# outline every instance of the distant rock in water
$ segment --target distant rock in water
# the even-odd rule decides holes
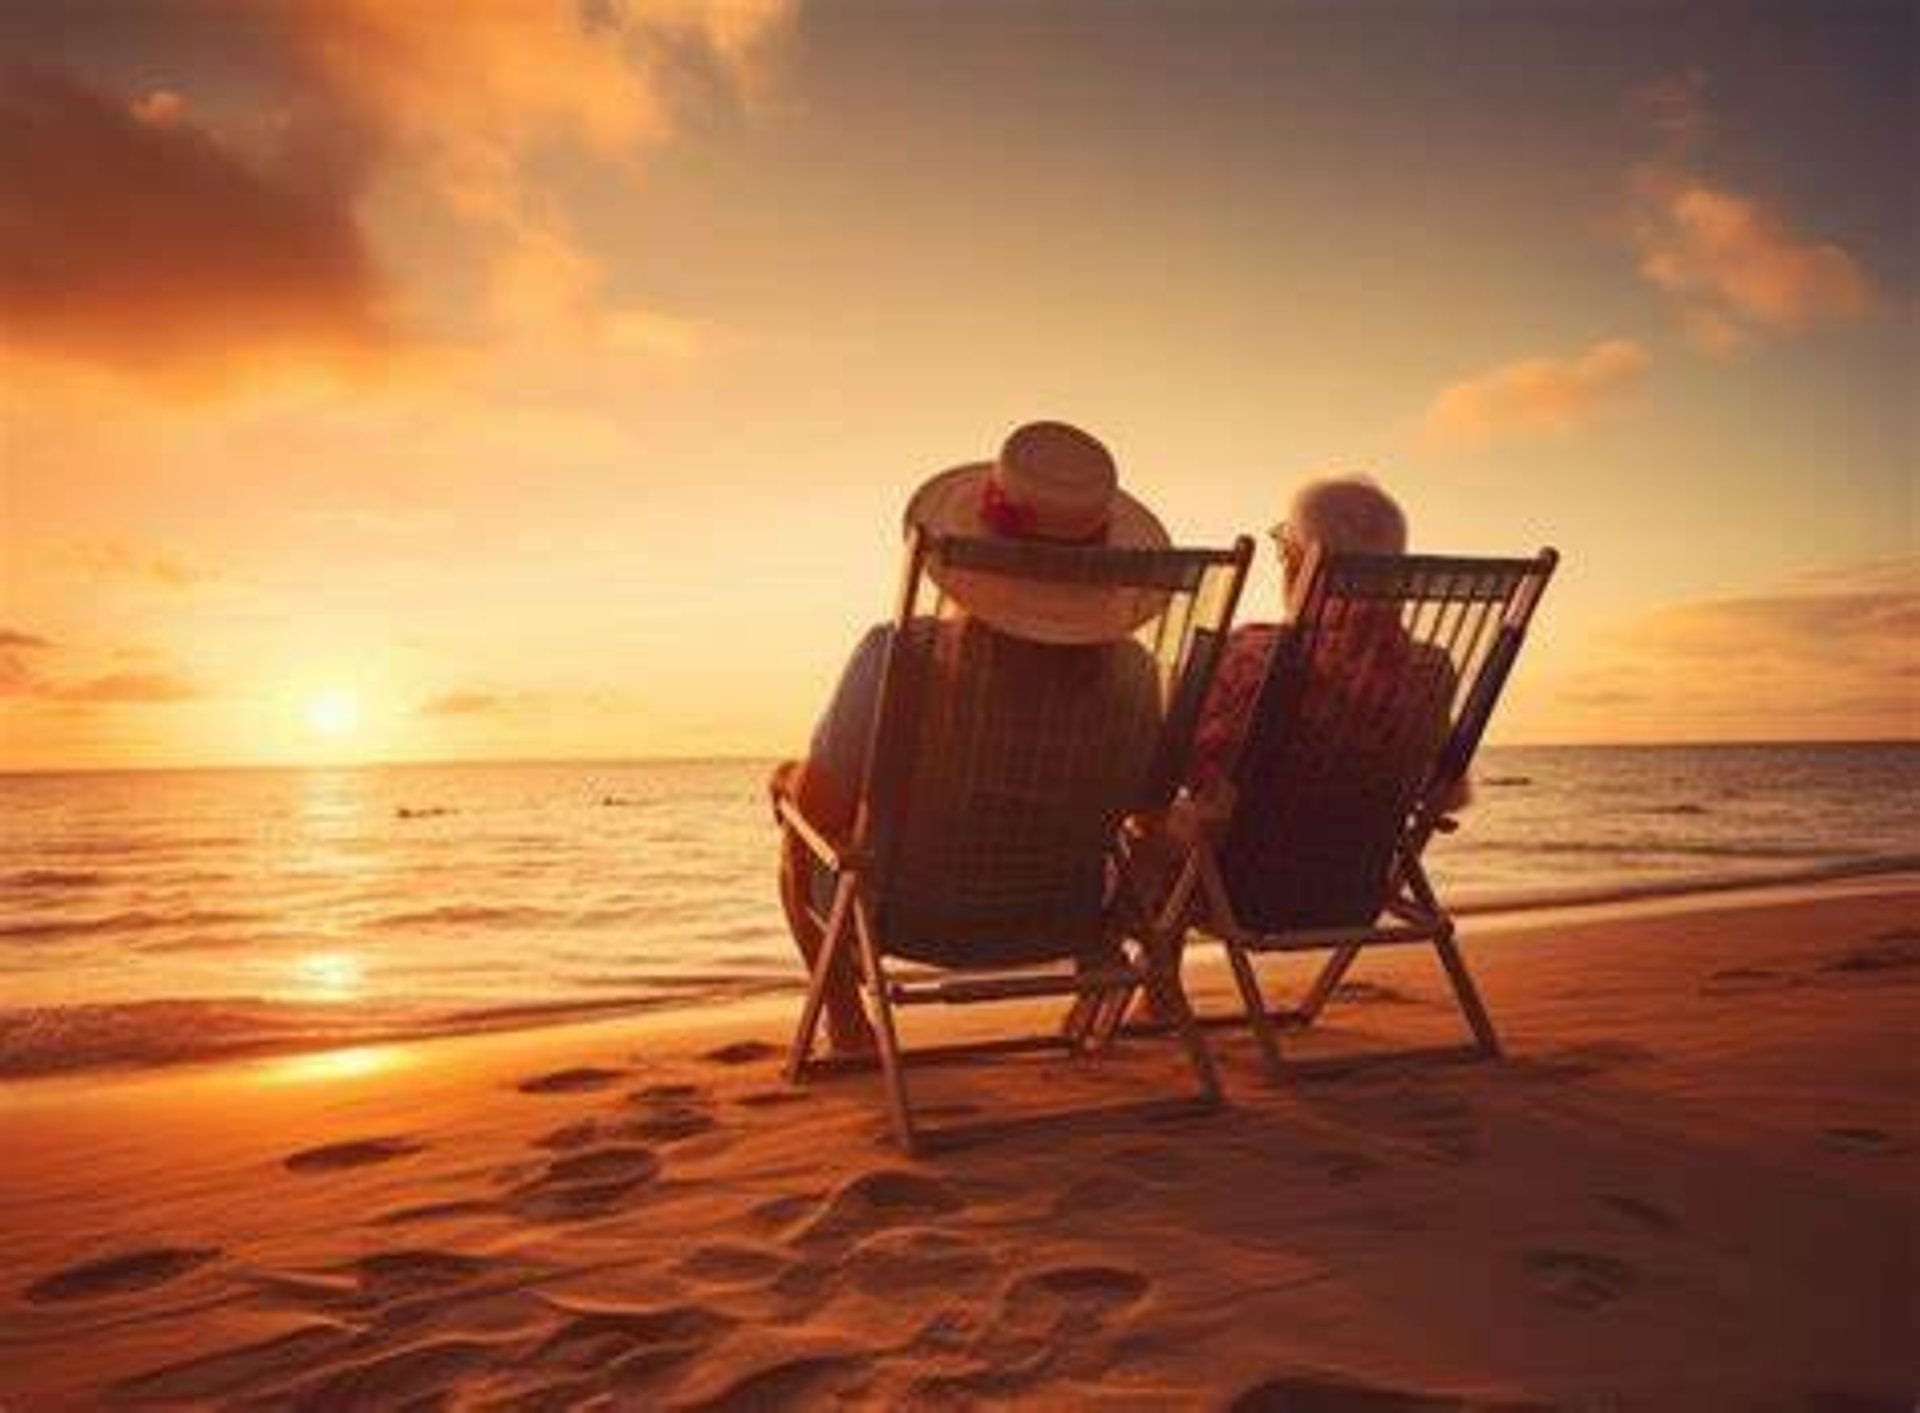
[[[613,808],[641,807],[645,802],[635,797],[608,794],[602,796],[599,802],[600,807]]]
[[[458,812],[451,807],[437,806],[420,807],[400,806],[395,809],[395,817],[402,820],[411,820],[435,818],[453,815]]]
[[[1512,788],[1529,786],[1533,784],[1532,778],[1525,775],[1496,775],[1482,778],[1476,783],[1487,788]]]
[[[1677,803],[1674,804],[1651,806],[1645,812],[1649,814],[1671,816],[1699,816],[1709,813],[1708,807],[1694,803]]]

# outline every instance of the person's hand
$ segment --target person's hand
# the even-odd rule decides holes
[[[795,779],[801,766],[801,762],[789,760],[776,764],[767,781],[769,805],[776,822],[780,822],[780,804],[793,796]]]

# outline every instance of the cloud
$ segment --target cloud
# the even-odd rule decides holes
[[[1698,157],[1711,127],[1706,74],[1696,69],[1659,79],[1634,95],[1631,106],[1648,125],[1656,155],[1630,174],[1626,225],[1641,276],[1664,295],[1682,328],[1697,345],[1718,355],[1736,351],[1757,339],[1802,333],[1822,326],[1853,323],[1872,315],[1881,301],[1873,281],[1853,255],[1837,242],[1803,234],[1767,202],[1700,173]]]
[[[381,338],[378,288],[371,258],[351,209],[360,177],[337,142],[290,141],[269,160],[249,163],[209,131],[182,116],[158,123],[57,70],[14,63],[0,75],[0,147],[10,154],[0,174],[0,327],[19,345],[122,369],[168,369],[311,352],[333,359],[370,350]]]
[[[118,671],[91,677],[63,681],[46,677],[26,665],[24,654],[50,652],[56,645],[40,635],[13,629],[0,629],[0,699],[9,698],[78,703],[161,703],[182,701],[206,695],[197,685],[177,673],[161,670]]]
[[[38,695],[65,702],[150,704],[177,702],[201,697],[206,694],[189,680],[169,672],[118,672],[56,686],[43,686]]]
[[[376,0],[294,0],[237,10],[217,0],[182,0],[167,6],[96,0],[84,6],[29,8],[0,22],[0,331],[12,345],[176,384],[220,386],[264,368],[379,369],[406,348],[476,337],[475,310],[526,319],[577,310],[603,297],[599,260],[574,235],[564,191],[540,175],[547,156],[577,154],[623,169],[670,135],[689,105],[742,101],[762,85],[767,51],[791,15],[792,0],[477,0],[460,8]],[[167,87],[130,91],[112,65],[127,51],[143,54],[142,71],[167,75]],[[481,286],[481,299],[448,293],[448,281]]]
[[[1668,297],[1687,331],[1708,350],[1722,353],[1762,336],[1800,333],[1822,325],[1854,323],[1872,314],[1879,300],[1871,279],[1850,254],[1837,243],[1802,237],[1762,204],[1678,169],[1646,169],[1636,178],[1633,202],[1633,232],[1640,274]]]
[[[1773,591],[1683,602],[1661,609],[1603,635],[1595,644],[1596,663],[1559,683],[1553,699],[1573,715],[1633,735],[1697,734],[1721,733],[1752,738],[1913,737],[1920,727],[1920,557],[1828,567],[1790,579]]]
[[[1429,405],[1424,418],[1424,434],[1435,443],[1480,443],[1511,434],[1535,434],[1565,431],[1609,410],[1630,395],[1640,384],[1651,361],[1649,355],[1633,340],[1617,338],[1599,342],[1571,357],[1542,356],[1518,360],[1466,378],[1442,390]]]
[[[485,714],[497,711],[504,705],[501,699],[493,694],[476,691],[452,691],[428,699],[420,706],[420,714],[428,716],[455,716]]]
[[[95,578],[147,583],[169,589],[184,590],[215,582],[224,576],[215,570],[170,550],[138,545],[116,538],[68,542],[56,550],[56,559]]]

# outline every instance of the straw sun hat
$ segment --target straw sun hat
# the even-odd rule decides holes
[[[1043,421],[1024,424],[1008,436],[996,460],[959,466],[933,476],[913,494],[905,513],[906,524],[935,536],[950,535],[1026,540],[1044,544],[1156,549],[1169,545],[1168,533],[1150,510],[1119,488],[1116,467],[1107,447],[1088,433],[1066,423]],[[935,561],[931,574],[938,586],[970,614],[1002,632],[1036,641],[1065,644],[1102,643],[1124,638],[1160,609],[1163,594],[1105,585],[1065,583],[974,572]]]

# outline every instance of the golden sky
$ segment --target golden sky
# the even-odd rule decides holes
[[[1500,728],[1502,740],[1792,739],[1915,735],[1920,602],[1915,526],[1914,10],[1906,5],[1331,4],[698,0],[21,0],[0,9],[0,768],[430,758],[778,754],[798,748],[852,641],[890,603],[902,500],[923,475],[990,452],[1018,421],[1063,416],[1105,438],[1129,483],[1184,540],[1219,542],[1269,524],[1304,475],[1366,468],[1403,498],[1419,549],[1566,555]],[[1278,600],[1264,566],[1248,609]]]

